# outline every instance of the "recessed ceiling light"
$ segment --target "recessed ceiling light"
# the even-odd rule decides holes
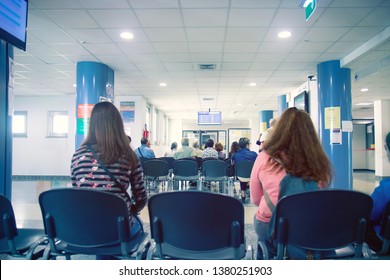
[[[134,35],[132,33],[128,32],[122,32],[120,35],[121,38],[128,40],[130,40],[134,38]]]
[[[256,86],[256,83],[255,82],[251,82],[250,84],[249,82],[249,86],[254,87]]]
[[[162,82],[158,85],[161,87],[166,87],[167,85],[167,83],[163,82]]]
[[[73,86],[75,89],[77,86],[77,84],[74,83]]]
[[[361,92],[367,92],[368,90],[368,88],[363,88],[362,87]]]
[[[357,106],[366,106],[374,104],[371,102],[364,102],[355,104]]]
[[[284,38],[289,38],[291,36],[291,32],[287,31],[282,31],[278,33],[278,37],[283,39]]]

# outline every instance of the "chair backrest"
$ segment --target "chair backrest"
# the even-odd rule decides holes
[[[65,188],[63,189],[52,189],[41,193],[39,197],[39,202],[44,222],[44,227],[49,239],[58,239],[74,246],[83,247],[97,247],[110,246],[118,244],[122,241],[129,240],[129,217],[128,208],[124,200],[117,195],[102,191],[89,189],[81,189]]]
[[[0,227],[0,239],[11,239],[15,237],[18,233],[16,224],[15,217],[12,205],[8,198],[2,195],[0,195],[0,212],[1,216]]]
[[[168,176],[169,174],[169,165],[167,161],[160,159],[150,159],[152,160],[148,160],[143,163],[143,168],[144,174],[145,176],[156,177]]]
[[[205,177],[223,177],[227,176],[227,164],[225,161],[216,159],[214,160],[207,160],[202,163],[202,175]]]
[[[180,192],[160,193],[151,197],[148,203],[148,207],[152,238],[159,244],[163,244],[170,247],[186,252],[218,251],[218,249],[229,247],[238,247],[244,243],[244,209],[242,204],[236,199],[232,197],[214,193],[193,191]]]
[[[365,238],[366,224],[369,218],[372,206],[372,199],[366,194],[354,191],[331,189],[333,190],[322,190],[305,192],[286,196],[280,199],[275,208],[275,238],[278,243],[292,245],[311,250],[330,250],[340,248],[355,243],[362,244]]]
[[[235,176],[238,177],[246,178],[250,178],[251,173],[254,163],[254,161],[245,160],[243,161],[235,162]]]
[[[386,205],[385,210],[383,214],[381,225],[381,229],[380,233],[382,237],[384,237],[388,239],[390,239],[390,200]]]
[[[177,176],[181,176],[185,177],[194,176],[198,175],[198,163],[193,159],[178,159],[180,160],[176,160],[173,164],[173,174]]]
[[[165,161],[168,163],[168,168],[171,169],[173,168],[173,164],[175,160],[174,157],[161,157],[157,158]]]

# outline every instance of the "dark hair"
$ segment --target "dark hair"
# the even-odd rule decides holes
[[[142,137],[140,141],[141,145],[145,145],[148,144],[148,140],[149,142],[148,138],[144,137]]]
[[[314,180],[324,186],[324,187],[330,183],[332,175],[332,169],[330,161],[323,150],[310,116],[304,111],[293,107],[284,111],[276,123],[273,131],[268,140],[264,143],[263,150],[267,152],[270,156],[272,161],[272,165],[277,168],[284,168],[286,172],[292,175],[303,178],[306,180]]]
[[[183,139],[182,137],[181,144],[183,146],[189,146],[189,138],[185,137]]]
[[[229,155],[231,155],[235,153],[239,150],[239,145],[237,141],[234,141],[231,145],[229,153]]]
[[[177,147],[177,142],[173,142],[171,145],[171,150],[178,148]]]
[[[130,141],[128,137],[125,133],[122,118],[117,108],[111,102],[101,102],[94,105],[91,114],[89,129],[86,137],[82,144],[83,145],[96,145],[98,151],[103,162],[109,165],[114,163],[123,157],[128,160],[133,168],[137,166],[139,162],[138,158],[134,151],[130,147]]]
[[[250,144],[250,140],[246,137],[243,137],[239,139],[239,147],[242,148],[246,148],[248,144],[249,145]]]
[[[209,138],[211,139],[209,139],[206,141],[205,146],[206,148],[211,147],[215,146],[214,145],[214,143],[213,139]]]
[[[386,137],[386,144],[389,149],[390,149],[390,132],[389,132]]]

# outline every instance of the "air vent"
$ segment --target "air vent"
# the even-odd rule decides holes
[[[198,64],[200,70],[215,70],[216,68],[216,64]]]
[[[210,97],[206,97],[201,99],[204,101],[214,101],[214,98]]]

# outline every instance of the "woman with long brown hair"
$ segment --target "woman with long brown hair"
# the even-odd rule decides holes
[[[286,110],[277,121],[273,130],[264,144],[262,152],[258,156],[254,164],[251,175],[250,186],[251,200],[258,208],[254,221],[255,229],[258,236],[259,240],[268,240],[268,228],[273,209],[279,199],[280,183],[287,173],[293,179],[298,178],[304,186],[293,190],[283,190],[285,194],[290,194],[296,192],[304,191],[305,186],[313,186],[317,189],[324,188],[329,185],[332,175],[332,168],[329,160],[323,150],[310,117],[306,112],[293,107]]]
[[[110,102],[101,102],[94,105],[92,110],[88,134],[83,142],[72,157],[71,166],[71,178],[73,187],[84,188],[92,188],[117,194],[124,199],[128,206],[130,215],[130,233],[131,237],[142,231],[142,223],[137,215],[145,206],[147,202],[147,195],[144,184],[143,176],[139,160],[137,156],[130,146],[130,139],[125,133],[122,119],[120,114],[116,107]],[[127,192],[129,188],[131,189],[131,198]],[[102,207],[108,207],[103,204]]]

